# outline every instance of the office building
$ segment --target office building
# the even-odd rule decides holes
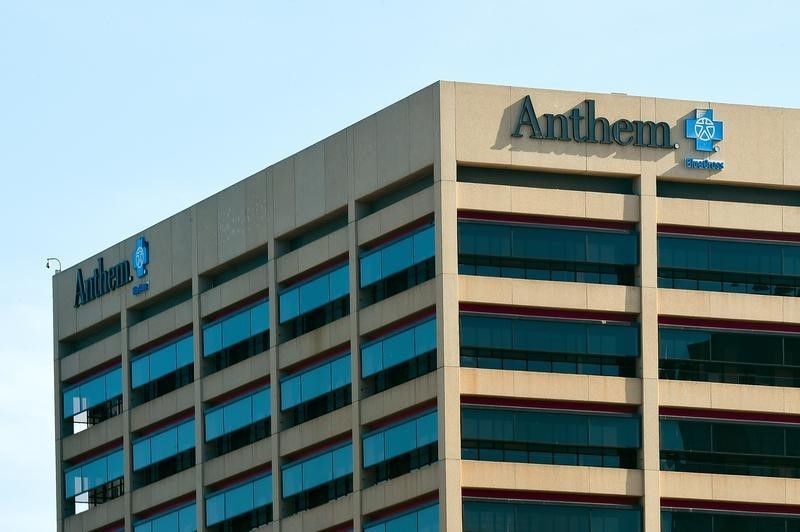
[[[693,101],[438,82],[59,273],[53,280],[58,529],[148,532],[167,530],[408,530],[665,531],[800,530],[800,147],[800,111]]]

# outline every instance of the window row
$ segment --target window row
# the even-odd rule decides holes
[[[624,285],[634,285],[635,269],[639,262],[638,233],[624,229],[605,229],[569,226],[557,226],[557,222],[550,224],[532,223],[496,222],[460,219],[458,225],[459,274],[561,281]]]
[[[540,532],[637,532],[642,530],[642,512],[640,506],[631,506],[601,504],[593,505],[564,502],[464,499],[462,504],[464,532],[502,532],[522,530]]]
[[[368,485],[398,476],[432,463],[438,459],[436,411],[425,411],[393,421],[390,425],[372,430],[366,430],[361,440]],[[352,442],[343,443],[288,462],[282,466],[282,489],[287,515],[322,504],[352,491]],[[195,465],[195,425],[192,417],[133,440],[132,448],[133,489],[153,483]],[[123,451],[119,449],[66,468],[64,472],[66,516],[80,512],[123,494]],[[255,527],[272,514],[265,506],[272,503],[270,478],[266,476],[213,496],[213,505],[208,508],[208,526],[233,520]],[[263,421],[254,404],[264,392],[257,391],[222,407],[214,409],[206,415],[207,442],[215,442],[229,430],[228,434],[234,434]],[[211,428],[222,432],[209,439],[207,431]],[[268,486],[268,493],[260,489]]]

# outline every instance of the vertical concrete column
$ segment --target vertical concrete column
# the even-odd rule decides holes
[[[201,288],[199,274],[198,247],[198,230],[196,206],[193,206],[191,216],[192,223],[191,232],[191,246],[192,268],[191,284],[192,298],[192,324],[194,361],[193,372],[193,384],[195,431],[195,485],[196,519],[198,530],[205,530],[205,509],[204,486],[204,446],[203,397],[202,391],[203,379],[203,363],[201,318],[202,314],[201,303]]]
[[[461,478],[459,348],[457,214],[457,194],[455,140],[455,85],[449,82],[439,82],[438,95],[436,145],[434,167],[434,202],[436,269],[437,368],[438,450],[440,463],[439,492],[440,526],[441,530],[462,530],[461,497]]]
[[[351,162],[348,167],[348,235],[349,280],[350,288],[350,335],[351,369],[352,423],[351,431],[352,437],[353,483],[353,530],[362,530],[362,508],[361,491],[364,477],[362,463],[360,400],[361,383],[360,378],[360,361],[359,290],[359,275],[357,222],[358,214],[354,196],[354,175],[351,170],[354,166]],[[348,147],[352,147],[352,136],[348,130]],[[353,154],[352,150],[348,150],[348,154]]]
[[[641,288],[641,343],[640,374],[642,385],[642,405],[640,411],[642,418],[642,439],[641,464],[644,474],[644,496],[642,500],[645,532],[659,532],[660,525],[659,453],[660,449],[658,381],[658,349],[657,248],[657,223],[656,166],[654,162],[642,160],[642,169],[639,183],[640,207],[640,253],[639,284]],[[655,99],[641,98],[642,116],[656,116]]]
[[[55,486],[56,490],[57,532],[63,532],[63,524],[64,510],[63,506],[64,482],[64,475],[62,474],[63,456],[62,444],[63,402],[61,379],[61,371],[59,337],[60,339],[59,325],[58,306],[53,304],[53,354],[54,376],[54,393],[55,417],[54,422],[56,478]],[[57,273],[51,279],[53,300],[56,300],[57,288],[56,279]]]
[[[126,532],[133,532],[132,498],[133,487],[132,483],[133,475],[131,422],[130,418],[131,402],[131,384],[129,331],[129,313],[125,305],[125,297],[120,296],[120,327],[121,366],[122,382],[122,414],[123,440],[122,444],[123,452],[124,488],[125,492],[123,498],[125,526]]]
[[[279,327],[277,278],[276,263],[276,245],[274,231],[273,176],[272,170],[268,168],[266,173],[267,201],[267,250],[268,254],[267,273],[267,282],[269,298],[270,339],[269,364],[271,411],[270,424],[272,485],[273,503],[272,529],[276,531],[280,530],[281,502],[280,447],[279,443],[280,417],[280,399],[279,392],[280,386],[278,370],[278,331]]]

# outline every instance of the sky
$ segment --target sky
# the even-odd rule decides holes
[[[64,269],[439,79],[800,108],[797,26],[800,4],[795,1],[743,2],[716,1],[500,2],[414,0],[365,2],[150,0],[131,2],[40,0],[0,0],[0,189],[4,200],[0,212],[0,364],[0,520],[3,530],[38,531],[55,530],[55,492],[51,270],[45,268],[46,257],[59,257]]]

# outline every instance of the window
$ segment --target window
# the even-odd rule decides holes
[[[283,421],[286,428],[308,421],[351,403],[352,394],[351,389],[351,361],[350,352],[346,354],[291,375],[281,380],[281,410],[283,414]]]
[[[269,346],[269,301],[262,301],[253,306],[224,317],[203,328],[203,350],[205,370],[206,375],[215,372],[267,350]]]
[[[193,381],[193,337],[191,334],[178,340],[173,341],[132,360],[131,365],[132,393],[132,405],[136,406],[168,393]]]
[[[133,442],[133,483],[135,489],[152,483],[193,466],[195,462],[194,419],[192,418],[177,425],[139,439]]]
[[[787,242],[751,241],[717,237],[713,239],[706,237],[678,236],[662,234],[658,236],[658,287],[666,288],[800,297],[800,244]]]
[[[286,289],[280,295],[280,321],[282,328],[282,336],[285,341],[299,336],[349,314],[349,268],[346,264]]]
[[[640,532],[642,528],[641,508],[632,506],[585,505],[563,503],[529,501],[474,500],[468,499],[463,501],[463,532],[504,532],[514,530],[534,530],[538,532]]]
[[[371,395],[436,370],[436,325],[435,318],[431,317],[410,327],[364,344],[361,349],[361,371],[366,394]]]
[[[780,424],[769,424],[746,421],[714,421],[706,419],[681,419],[662,417],[660,425],[661,451],[661,469],[667,471],[680,471],[723,474],[800,478],[800,425]]]
[[[764,532],[795,532],[800,530],[800,516],[792,515],[749,514],[737,511],[736,512],[706,511],[695,509],[670,509],[661,511],[661,532],[749,532],[753,531]]]
[[[196,515],[196,504],[191,504],[147,520],[135,523],[133,527],[134,532],[197,532]]]
[[[270,417],[271,407],[270,388],[266,387],[231,400],[224,404],[208,409],[205,414],[205,437],[208,459],[227,453],[265,438],[270,435]]]
[[[696,328],[682,328],[662,326],[659,330],[659,376],[663,379],[683,380],[776,386],[800,387],[800,335],[749,331],[715,330]]]
[[[572,190],[624,194],[634,194],[634,180],[630,178],[618,177],[609,177],[580,174],[569,174],[480,167],[458,167],[457,178],[459,182],[479,183],[499,185],[542,188],[547,189]]]
[[[305,228],[298,234],[286,240],[286,244],[284,254],[293,251],[310,243],[333,233],[338,230],[347,226],[348,222],[348,216],[345,208],[342,213],[331,218],[311,225],[313,226]]]
[[[64,414],[63,435],[70,435],[81,431],[93,425],[120,414],[122,410],[122,383],[121,368],[117,367],[100,375],[89,378],[78,384],[73,385],[65,389],[63,393],[63,404]]]
[[[640,418],[635,415],[592,412],[552,411],[462,406],[462,459],[491,461],[629,468],[637,468],[638,449],[640,445]]]
[[[352,468],[352,443],[347,444],[283,466],[282,471],[282,491],[286,516],[321,505],[329,501],[347,494],[353,491]]]
[[[382,429],[371,432],[363,437],[363,462],[368,485],[399,476],[434,462],[438,459],[437,412],[434,410]]]
[[[438,532],[439,528],[439,507],[438,502],[410,511],[397,516],[388,517],[364,526],[364,532]]]
[[[85,511],[90,508],[120,496],[124,493],[123,477],[124,473],[123,462],[123,451],[119,449],[110,453],[83,462],[73,467],[65,468],[65,515],[68,516]]]
[[[365,214],[371,214],[398,202],[432,186],[433,184],[433,175],[427,174],[420,177],[414,178],[409,182],[405,182],[398,187],[385,192],[381,192],[377,197],[365,203]]]
[[[272,475],[268,474],[212,494],[206,497],[206,523],[208,532],[229,532],[241,530],[250,530],[269,523],[272,519]]]
[[[625,285],[633,285],[638,257],[638,234],[632,230],[589,228],[545,225],[541,224],[497,223],[486,221],[460,219],[458,223],[459,274],[559,281]]]
[[[429,280],[435,276],[435,257],[434,226],[428,225],[361,255],[360,266],[361,305],[366,306],[382,300]]]
[[[719,183],[691,183],[659,180],[657,182],[657,197],[663,197],[735,202],[775,205],[800,206],[800,192],[794,190],[771,188],[723,185]]]
[[[639,355],[639,329],[638,324],[602,321],[585,321],[461,313],[460,320],[461,364],[465,367],[578,374],[619,376],[636,377],[636,360]]]

